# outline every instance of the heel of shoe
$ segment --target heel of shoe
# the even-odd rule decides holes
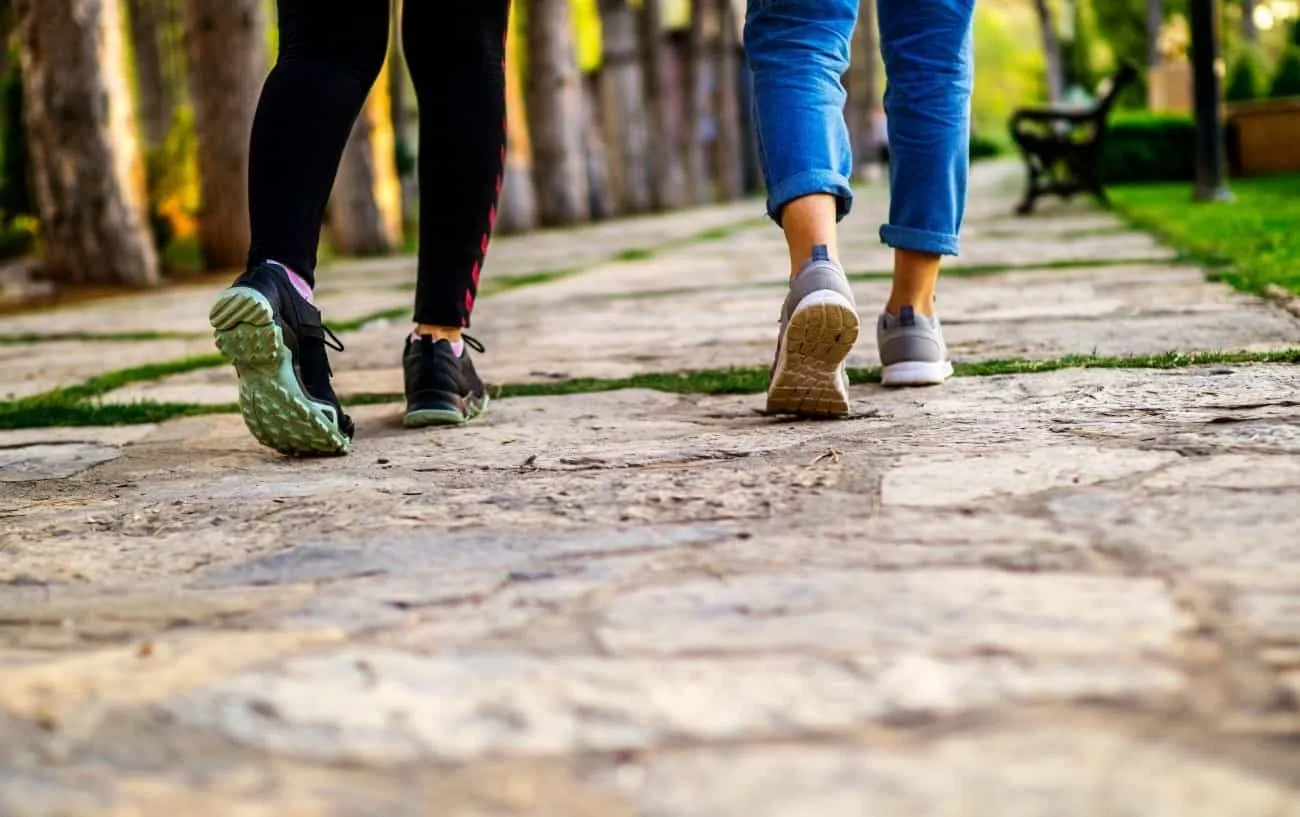
[[[882,367],[882,385],[893,387],[941,385],[953,374],[952,364],[946,361],[906,361]]]
[[[851,301],[839,293],[828,290],[819,290],[808,295],[798,304],[787,325],[778,354],[767,396],[767,412],[773,414],[789,414],[814,417],[840,417],[849,414],[851,409],[843,365],[860,334],[860,319]]]
[[[787,352],[803,355],[837,367],[847,359],[860,335],[861,320],[852,302],[838,292],[827,290],[819,290],[805,297],[796,307],[787,326],[785,337]]]
[[[217,331],[228,331],[242,324],[248,324],[256,326],[267,326],[274,321],[274,310],[266,297],[256,290],[246,287],[231,287],[220,294],[210,310],[209,318],[211,326]]]
[[[210,311],[210,322],[215,331],[216,346],[225,358],[235,366],[238,375],[240,410],[248,429],[259,442],[283,454],[294,456],[329,456],[347,454],[351,447],[351,440],[339,427],[337,409],[311,399],[303,390],[294,369],[292,354],[286,345],[270,304],[262,294],[249,288],[234,287],[221,294]]]

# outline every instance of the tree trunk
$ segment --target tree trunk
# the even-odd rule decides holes
[[[199,218],[200,241],[206,266],[211,269],[241,268],[246,262],[250,236],[247,196],[248,151],[251,126],[262,84],[268,70],[265,15],[261,0],[183,0],[186,51],[197,138],[198,163],[202,188],[202,202]]]
[[[664,40],[659,9],[659,0],[642,0],[642,8],[638,22],[638,31],[645,84],[646,106],[650,131],[650,159],[654,206],[660,209],[671,209],[683,206],[686,198],[685,171],[677,150],[678,124],[674,111],[671,88],[673,80],[667,47]]]
[[[160,282],[158,263],[145,216],[144,175],[137,141],[135,117],[125,72],[122,13],[118,0],[17,0],[16,5],[26,107],[25,113],[36,197],[45,238],[45,265],[50,278],[71,283],[151,285]]]
[[[714,142],[713,158],[715,185],[721,197],[726,200],[738,199],[744,195],[744,151],[739,104],[739,83],[740,57],[739,34],[731,0],[713,0],[717,5],[719,32],[716,41],[715,63],[717,67],[714,98],[717,123],[717,136]]]
[[[589,200],[589,211],[591,220],[603,220],[614,216],[617,212],[610,185],[610,166],[607,147],[601,125],[602,118],[599,101],[598,76],[593,75],[583,78],[583,100],[584,152]]]
[[[646,212],[652,207],[650,138],[642,63],[638,60],[637,17],[628,0],[600,0],[603,54],[600,76],[600,99],[604,132],[609,159],[611,193],[620,212],[630,214]]]
[[[1146,24],[1147,28],[1147,68],[1155,68],[1161,65],[1163,61],[1159,43],[1159,37],[1163,22],[1164,15],[1163,11],[1163,0],[1147,0]]]
[[[1242,0],[1241,5],[1242,20],[1241,22],[1243,39],[1248,43],[1253,45],[1258,43],[1259,37],[1259,32],[1254,20],[1254,14],[1256,5],[1255,0]]]
[[[1034,0],[1039,21],[1044,54],[1047,86],[1050,103],[1057,103],[1062,99],[1064,88],[1062,57],[1054,20],[1048,0]]]
[[[32,196],[30,159],[24,122],[22,74],[18,52],[12,47],[16,25],[16,16],[10,0],[1,0],[0,5],[0,181],[0,212],[7,216],[34,215],[37,209]]]
[[[507,153],[504,171],[498,221],[496,231],[503,234],[523,232],[535,228],[537,221],[537,204],[532,175],[532,151],[529,134],[522,73],[516,42],[519,30],[517,6],[512,3],[507,42],[506,63]]]
[[[164,73],[160,26],[162,9],[159,0],[127,0],[127,11],[132,48],[134,52],[140,118],[147,147],[154,148],[161,144],[170,128],[175,102]]]
[[[388,82],[388,70],[386,66],[370,93],[353,127],[339,167],[332,193],[329,211],[329,226],[334,249],[343,254],[357,256],[383,255],[393,252],[401,246],[403,236],[401,188],[395,166],[395,146]]]
[[[403,220],[417,212],[418,202],[418,188],[414,161],[416,137],[413,126],[414,114],[409,103],[408,82],[409,75],[401,44],[401,26],[402,0],[393,0],[391,11],[390,47],[388,63],[388,84],[391,103],[391,114],[398,179],[401,186]]]
[[[690,204],[705,204],[713,199],[708,168],[709,129],[712,110],[710,86],[714,79],[711,44],[716,33],[716,10],[708,0],[694,0],[691,5],[691,23],[687,38],[685,98],[687,107],[686,124],[683,134],[682,150],[688,175]]]
[[[585,132],[584,93],[576,57],[570,0],[527,0],[526,36],[529,68],[527,101],[529,124],[534,151],[534,179],[538,200],[539,221],[545,226],[586,222],[590,217],[585,150]]]
[[[858,25],[855,30],[852,46],[853,66],[850,70],[848,117],[855,159],[855,173],[863,166],[878,159],[881,145],[878,136],[883,110],[880,77],[880,63],[878,29],[875,0],[860,0]]]

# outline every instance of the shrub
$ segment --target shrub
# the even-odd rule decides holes
[[[973,132],[970,137],[970,157],[972,161],[1000,156],[1006,152],[1008,146],[1004,140]]]
[[[0,81],[0,213],[12,216],[34,213],[36,209],[33,201],[28,169],[30,160],[23,121],[23,94],[18,55],[12,52],[9,56],[9,67]]]
[[[4,219],[0,224],[0,261],[23,257],[35,250],[40,233],[39,223],[34,216],[22,215]]]
[[[1287,48],[1279,64],[1271,86],[1270,96],[1276,98],[1300,96],[1300,45],[1292,45]]]
[[[1258,99],[1264,96],[1267,83],[1267,75],[1266,68],[1258,51],[1252,48],[1246,50],[1233,66],[1227,81],[1225,92],[1225,99],[1230,102],[1240,102]]]
[[[197,138],[192,110],[186,106],[176,110],[171,128],[160,145],[146,154],[146,171],[149,195],[149,216],[156,244],[165,254],[172,242],[183,242],[193,238],[197,232],[197,216],[200,205],[200,183],[197,164]]]
[[[1195,175],[1196,130],[1194,122],[1190,117],[1179,115],[1117,113],[1112,116],[1102,161],[1103,180],[1108,183],[1175,181],[1191,181]]]

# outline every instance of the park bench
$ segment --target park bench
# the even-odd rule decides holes
[[[1028,189],[1016,212],[1022,215],[1031,213],[1038,198],[1052,193],[1068,200],[1076,193],[1089,192],[1105,204],[1108,200],[1102,182],[1101,166],[1109,114],[1120,92],[1137,78],[1137,69],[1126,61],[1118,71],[1099,86],[1095,102],[1089,107],[1061,106],[1036,107],[1017,110],[1010,120],[1011,133],[1026,163],[1028,172]]]

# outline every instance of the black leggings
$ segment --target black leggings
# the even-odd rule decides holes
[[[403,47],[419,103],[420,242],[414,319],[417,323],[467,327],[496,211],[505,156],[505,93],[504,60],[509,0],[405,0],[402,24]],[[279,56],[262,92],[252,131],[250,163],[251,264],[275,259],[314,283],[317,243],[338,165],[352,127],[386,59],[389,35],[389,0],[278,0]]]

